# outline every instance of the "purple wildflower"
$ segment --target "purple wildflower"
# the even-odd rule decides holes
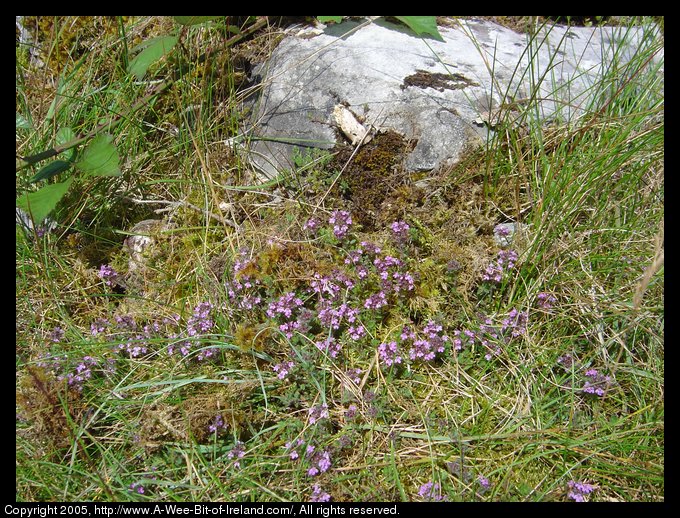
[[[332,358],[336,358],[340,352],[343,345],[332,336],[328,336],[325,340],[315,342],[315,346],[321,351],[325,353]]]
[[[518,258],[517,253],[513,250],[500,250],[497,255],[496,261],[488,266],[487,267],[482,275],[482,280],[497,283],[501,282],[504,273],[513,269]]]
[[[112,284],[118,280],[119,276],[118,272],[117,272],[109,265],[103,264],[105,265],[101,265],[99,270],[98,275],[104,282],[108,286],[112,286]]]
[[[108,320],[99,318],[92,323],[90,327],[92,336],[95,336],[104,332],[109,324]]]
[[[402,221],[394,221],[390,226],[395,240],[397,244],[405,244],[408,239],[408,233],[410,226],[406,222]]]
[[[364,303],[364,307],[367,309],[378,309],[388,304],[387,303],[386,295],[384,291],[382,291],[370,296]]]
[[[546,311],[550,311],[557,300],[554,296],[546,292],[542,292],[537,295],[537,304],[539,308]]]
[[[318,484],[314,484],[311,497],[310,498],[310,502],[326,502],[330,501],[331,496],[327,493],[322,490]]]
[[[302,228],[303,228],[303,230],[309,231],[313,233],[317,230],[320,225],[320,221],[314,218],[309,218],[305,223]]]
[[[596,489],[596,486],[583,482],[577,482],[573,480],[568,482],[569,491],[567,497],[577,502],[586,502],[586,496],[588,495]]]
[[[488,478],[482,475],[478,475],[477,481],[479,485],[479,494],[483,494],[491,488],[491,484]]]
[[[222,415],[217,415],[214,419],[213,421],[208,427],[209,432],[214,433],[216,433],[218,430],[226,428]]]
[[[291,318],[294,309],[303,305],[303,301],[299,298],[296,297],[294,292],[290,292],[283,295],[276,301],[271,303],[267,311],[267,315],[271,318],[274,318],[278,315],[282,315],[286,318]]]
[[[341,239],[345,237],[349,230],[349,228],[352,224],[352,219],[350,213],[346,211],[342,210],[335,210],[329,219],[329,224],[333,225],[333,230],[334,234],[337,239]]]
[[[277,373],[277,377],[281,380],[285,379],[288,374],[294,368],[296,364],[292,361],[285,361],[275,365],[271,368]]]
[[[50,341],[54,343],[58,343],[59,342],[63,339],[65,334],[64,330],[61,327],[57,326],[55,327],[54,327],[49,336]]]
[[[418,495],[425,499],[429,501],[441,501],[445,499],[441,494],[441,487],[439,483],[428,482],[422,485],[421,485],[418,491]]]
[[[362,370],[358,368],[354,368],[347,371],[346,374],[354,383],[358,385],[360,383],[361,379]]]
[[[608,387],[611,381],[610,377],[600,373],[595,369],[590,369],[585,372],[586,381],[582,389],[583,393],[592,394],[601,397],[605,396],[605,391]]]
[[[242,466],[240,465],[240,461],[245,455],[245,445],[241,441],[237,441],[234,447],[228,452],[227,457],[229,459],[235,459],[234,464],[233,462],[233,467],[238,469]]]
[[[130,485],[130,490],[137,493],[141,495],[145,493],[145,489],[144,488],[141,484],[140,482],[135,482],[131,484]]]
[[[393,342],[379,344],[378,351],[381,360],[385,365],[390,366],[402,363],[403,359],[401,355],[400,356],[399,351],[396,341],[391,341]]]
[[[352,418],[353,420],[356,415],[358,409],[356,405],[355,404],[351,404],[348,408],[348,409],[345,413],[345,418],[351,420]]]
[[[454,330],[454,337],[452,341],[454,350],[459,351],[465,346],[473,346],[474,342],[476,336],[474,332],[470,330],[463,330],[462,332],[459,330]]]
[[[325,419],[329,418],[328,406],[325,404],[314,406],[308,410],[309,420],[310,424],[314,424],[318,420]]]

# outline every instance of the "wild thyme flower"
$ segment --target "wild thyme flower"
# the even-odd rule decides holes
[[[393,237],[396,243],[401,245],[406,243],[408,239],[408,233],[410,226],[406,222],[402,221],[394,221],[390,226],[392,231]]]
[[[342,347],[342,344],[336,340],[332,335],[323,340],[315,342],[315,346],[321,351],[325,353],[332,358],[336,358],[340,352]]]
[[[131,491],[135,492],[140,495],[145,493],[145,489],[142,485],[141,482],[133,482],[135,483],[131,483],[129,487]]]
[[[364,307],[367,309],[378,309],[386,305],[387,305],[387,300],[386,295],[384,291],[381,291],[367,298],[364,303]]]
[[[308,455],[310,458],[310,467],[307,472],[308,476],[312,477],[325,472],[332,466],[331,460],[330,453],[324,450],[325,451],[317,451],[312,455]]]
[[[519,312],[517,309],[513,308],[502,322],[501,328],[500,330],[501,334],[506,334],[509,330],[512,337],[515,338],[525,334],[527,330],[528,314],[527,312]]]
[[[537,304],[539,308],[546,311],[550,311],[557,300],[554,296],[546,292],[542,292],[537,295]]]
[[[64,337],[65,333],[63,329],[59,326],[55,326],[50,333],[49,338],[51,342],[56,343],[60,342]]]
[[[583,482],[579,482],[572,480],[568,482],[569,491],[567,497],[577,502],[585,502],[587,496],[596,489],[596,486]]]
[[[91,335],[95,336],[104,332],[109,325],[108,320],[102,318],[98,318],[90,325]]]
[[[314,484],[312,490],[312,494],[310,498],[310,502],[328,502],[331,498],[330,494],[323,491],[318,484]]]
[[[303,445],[304,445],[304,440],[300,439],[295,440],[297,441],[291,441],[286,443],[284,447],[288,453],[291,460],[296,460],[300,457],[297,449]]]
[[[325,419],[329,418],[328,406],[325,404],[314,406],[308,410],[309,420],[310,424],[314,424],[318,420]]]
[[[191,337],[207,333],[212,330],[214,323],[210,315],[213,308],[213,305],[209,302],[203,302],[194,308],[192,317],[187,321],[187,334]]]
[[[314,218],[309,218],[305,223],[302,228],[306,231],[311,231],[309,232],[313,233],[318,229],[320,225],[320,221],[318,219]]]
[[[346,211],[342,210],[335,210],[329,219],[329,224],[333,225],[333,230],[334,234],[337,239],[341,239],[345,237],[349,230],[349,228],[352,224],[352,219],[350,213]]]
[[[351,339],[357,341],[361,339],[366,333],[366,328],[361,324],[354,326],[349,326],[347,331]]]
[[[117,329],[121,330],[125,330],[134,331],[137,329],[137,323],[132,315],[115,315],[114,318],[116,325]]]
[[[99,270],[98,275],[104,282],[108,286],[112,286],[114,282],[118,281],[119,275],[110,265],[105,264],[101,265]]]
[[[482,280],[497,283],[501,283],[504,273],[513,269],[518,258],[517,253],[513,250],[500,250],[497,255],[496,261],[492,263],[487,267],[482,275]]]
[[[92,377],[92,369],[99,367],[99,362],[100,361],[86,354],[76,366],[73,372],[66,373],[66,376],[60,376],[57,378],[61,380],[65,379],[70,387],[80,392],[82,391],[84,383]]]
[[[296,364],[292,361],[285,361],[275,365],[271,368],[277,373],[277,378],[281,380],[285,379],[289,372],[294,368]]]
[[[116,345],[115,350],[120,353],[125,353],[131,358],[135,358],[143,355],[147,353],[147,348],[145,344],[145,339],[142,335],[138,335],[134,337],[130,337],[125,341]]]
[[[348,408],[348,409],[345,413],[345,418],[349,420],[353,419],[356,415],[358,409],[356,405],[355,404],[351,404]]]
[[[274,318],[278,315],[282,315],[286,318],[290,318],[293,314],[293,310],[303,305],[303,301],[294,295],[296,293],[290,292],[280,296],[279,299],[269,304],[269,309],[267,309],[267,316],[270,318]]]
[[[354,383],[358,385],[360,383],[361,379],[362,370],[358,368],[354,368],[347,371],[346,374]]]
[[[442,334],[443,330],[443,326],[432,321],[428,321],[422,332],[427,336],[423,339],[413,339],[412,346],[409,350],[409,358],[412,360],[430,361],[435,359],[436,355],[445,352],[445,345],[449,340],[448,336]],[[406,334],[402,331],[402,335]]]
[[[398,346],[395,341],[392,341],[388,343],[383,343],[379,345],[378,350],[379,355],[382,362],[387,366],[391,366],[395,364],[400,364],[404,361],[400,354]]]
[[[238,469],[242,466],[240,465],[240,461],[245,455],[245,446],[243,442],[237,441],[234,447],[228,452],[227,457],[229,459],[236,459],[233,463],[233,467]]]
[[[222,415],[218,413],[215,417],[212,423],[208,427],[208,432],[217,434],[221,431],[226,430],[228,425],[225,423]]]
[[[331,300],[337,299],[340,293],[341,288],[337,282],[331,276],[322,276],[316,272],[313,279],[310,282],[310,286],[313,292],[318,294],[323,300],[326,296]]]
[[[444,498],[441,494],[441,487],[439,483],[428,482],[422,485],[421,485],[418,491],[418,495],[425,499],[429,501],[443,501]]]
[[[491,484],[488,478],[482,475],[478,475],[477,482],[479,486],[479,492],[480,494],[484,494],[486,492],[491,488]]]
[[[608,387],[611,381],[610,377],[602,374],[595,369],[590,369],[585,372],[586,381],[582,389],[583,392],[601,397],[605,396],[605,391]]]
[[[470,330],[463,330],[462,332],[459,330],[454,330],[454,337],[452,341],[454,350],[459,351],[464,347],[473,345],[476,336],[474,332]]]

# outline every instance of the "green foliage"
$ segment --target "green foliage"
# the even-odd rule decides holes
[[[85,149],[82,156],[76,165],[87,176],[117,176],[121,174],[119,163],[119,158],[116,146],[112,142],[113,136],[104,134],[95,137]]]
[[[317,19],[322,23],[326,23],[330,22],[339,23],[343,20],[343,16],[318,16]]]
[[[399,20],[413,30],[418,36],[429,35],[440,41],[444,41],[437,28],[436,17],[434,16],[395,16],[395,18]]]
[[[181,25],[189,26],[201,24],[221,18],[221,16],[173,16],[174,20]]]
[[[151,65],[165,56],[174,48],[178,40],[178,36],[161,36],[144,41],[132,50],[142,50],[130,63],[128,68],[128,72],[136,77],[137,80],[141,80],[144,76]]]
[[[56,175],[69,169],[72,165],[71,161],[57,160],[48,164],[41,168],[35,176],[31,178],[30,182],[33,183],[38,181],[45,180],[49,179]]]
[[[17,206],[21,208],[29,214],[30,214],[33,220],[36,225],[40,224],[56,206],[57,204],[66,193],[72,182],[73,178],[69,178],[65,182],[52,184],[42,187],[39,191],[23,194],[17,201]]]

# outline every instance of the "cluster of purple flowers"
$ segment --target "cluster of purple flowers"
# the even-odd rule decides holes
[[[444,501],[445,497],[441,495],[441,485],[438,483],[428,482],[422,485],[421,485],[418,491],[418,495],[427,501]]]
[[[580,390],[586,394],[600,397],[604,397],[612,381],[611,377],[602,373],[594,368],[588,368],[582,375],[583,385]],[[579,362],[569,353],[557,358],[557,364],[561,366],[565,371],[571,373],[581,369]]]
[[[303,230],[312,232],[313,233],[318,229],[320,225],[320,221],[317,219],[312,217],[307,220],[303,226]]]
[[[215,417],[212,423],[208,427],[208,432],[217,434],[221,431],[226,430],[228,425],[226,424],[222,415],[218,413]]]
[[[383,343],[378,346],[378,350],[379,356],[381,360],[385,365],[389,367],[396,364],[401,364],[403,361],[403,357],[401,356],[399,348],[396,341],[392,341],[388,343]]]
[[[454,351],[461,351],[464,347],[473,345],[476,337],[474,331],[468,330],[454,330],[454,337],[452,341]]]
[[[310,502],[326,502],[330,501],[331,497],[329,493],[324,492],[318,484],[314,484],[312,488],[312,494],[310,498]]]
[[[423,338],[418,339],[414,333],[405,327],[402,333],[402,344],[408,340],[412,340],[412,346],[409,350],[409,358],[413,361],[430,361],[434,360],[437,354],[442,354],[445,350],[445,344],[450,340],[448,336],[443,334],[443,326],[432,321],[429,321],[422,330]]]
[[[281,317],[285,320],[278,327],[284,334],[289,339],[293,337],[294,331],[300,331],[304,324],[308,323],[309,318],[306,313],[302,318],[294,318],[293,313],[304,304],[302,300],[296,296],[294,292],[288,292],[275,301],[270,303],[266,313],[268,317],[273,318]]]
[[[245,446],[243,442],[237,441],[234,447],[227,453],[227,458],[231,460],[235,459],[233,463],[233,467],[237,469],[241,467],[240,461],[245,455]]]
[[[588,483],[571,480],[568,483],[569,491],[567,497],[577,502],[586,502],[586,497],[596,489],[596,486]]]
[[[236,259],[232,268],[232,280],[226,283],[227,293],[232,303],[239,309],[245,309],[250,310],[260,305],[262,301],[259,291],[261,284],[260,280],[242,272],[248,267],[253,265],[253,261],[246,258],[246,252],[241,252],[240,257]]]
[[[346,211],[342,210],[335,210],[329,219],[328,223],[333,226],[333,233],[337,239],[342,239],[348,234],[349,228],[352,224],[352,219],[350,213]]]
[[[546,292],[542,292],[537,295],[537,304],[539,308],[546,311],[550,311],[557,300],[554,296]]]
[[[72,372],[69,372],[64,375],[59,375],[58,379],[67,381],[69,387],[81,392],[86,381],[92,378],[95,369],[105,373],[112,373],[114,368],[114,360],[109,360],[103,363],[92,356],[86,355],[79,361]]]
[[[513,269],[518,259],[517,253],[513,250],[500,250],[497,255],[496,261],[491,263],[485,270],[482,275],[482,280],[497,283],[497,284],[501,283],[504,273],[505,273]]]
[[[326,404],[312,406],[308,411],[309,421],[311,425],[322,419],[328,419],[329,417],[328,407]]]
[[[196,306],[193,311],[192,315],[187,322],[186,327],[186,336],[190,338],[196,338],[211,331],[215,325],[211,315],[214,306],[209,302],[203,302]],[[181,355],[185,358],[189,353],[192,346],[192,342],[188,340],[181,340],[178,342],[174,342],[167,346],[167,351],[168,355],[173,355],[177,347]],[[197,360],[204,360],[214,356],[217,352],[217,348],[209,347],[201,350],[197,356]],[[175,339],[180,338],[179,334],[172,334],[169,338]],[[174,322],[177,326],[179,323],[179,317]]]
[[[603,397],[611,381],[611,377],[601,374],[597,369],[590,369],[585,372],[586,380],[582,389],[584,393],[591,394],[601,397]]]
[[[488,478],[482,475],[478,475],[477,482],[479,486],[479,492],[480,494],[484,494],[486,492],[491,488],[491,484]]]
[[[303,458],[297,450],[305,445],[304,439],[297,439],[297,441],[292,441],[285,444],[285,448],[291,460],[295,460],[304,459],[307,469],[307,475],[313,477],[329,470],[332,464],[330,454],[327,450],[318,450],[314,445],[310,444],[306,445]]]
[[[105,264],[100,266],[100,268],[98,272],[98,276],[102,279],[107,286],[111,286],[119,280],[120,274],[113,269],[110,265]]]
[[[132,482],[129,487],[130,491],[136,492],[136,493],[141,495],[145,493],[145,489],[141,483],[142,482]]]
[[[402,245],[406,243],[408,239],[408,233],[410,226],[406,222],[402,221],[394,221],[390,226],[392,233],[394,239],[397,244]]]
[[[337,358],[342,348],[342,344],[333,336],[329,336],[323,340],[315,342],[315,346],[321,351],[332,358]]]
[[[277,373],[277,378],[281,380],[285,379],[290,372],[295,366],[295,362],[291,361],[285,361],[275,365],[271,368]]]

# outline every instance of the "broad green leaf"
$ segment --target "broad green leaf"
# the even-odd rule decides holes
[[[177,36],[165,36],[150,39],[144,42],[135,48],[140,48],[145,47],[130,63],[128,67],[128,73],[135,75],[138,81],[143,78],[149,66],[161,58],[172,50],[178,40]]]
[[[16,129],[32,129],[32,125],[27,119],[17,112],[16,115]]]
[[[173,16],[173,19],[178,23],[186,26],[191,25],[195,25],[221,18],[220,16]]]
[[[343,20],[343,16],[317,16],[317,20],[321,23],[326,23],[331,21],[335,23],[339,23]]]
[[[52,162],[41,168],[35,176],[31,178],[30,182],[36,182],[42,180],[48,179],[70,168],[72,164],[70,161],[57,160]]]
[[[40,190],[22,195],[17,201],[17,205],[31,216],[35,225],[39,225],[52,211],[67,191],[73,179],[72,177],[63,182],[44,186]]]
[[[116,176],[121,174],[117,149],[112,143],[113,136],[109,135],[101,135],[94,138],[84,150],[82,156],[76,165],[82,171],[87,175],[98,176]]]
[[[395,18],[405,24],[415,32],[418,36],[425,34],[430,35],[440,41],[444,41],[438,30],[435,16],[396,16]]]
[[[74,140],[76,136],[72,129],[69,127],[63,127],[58,130],[55,139],[57,146],[61,146],[70,142]],[[73,158],[75,150],[74,148],[69,148],[60,154],[70,161]]]

